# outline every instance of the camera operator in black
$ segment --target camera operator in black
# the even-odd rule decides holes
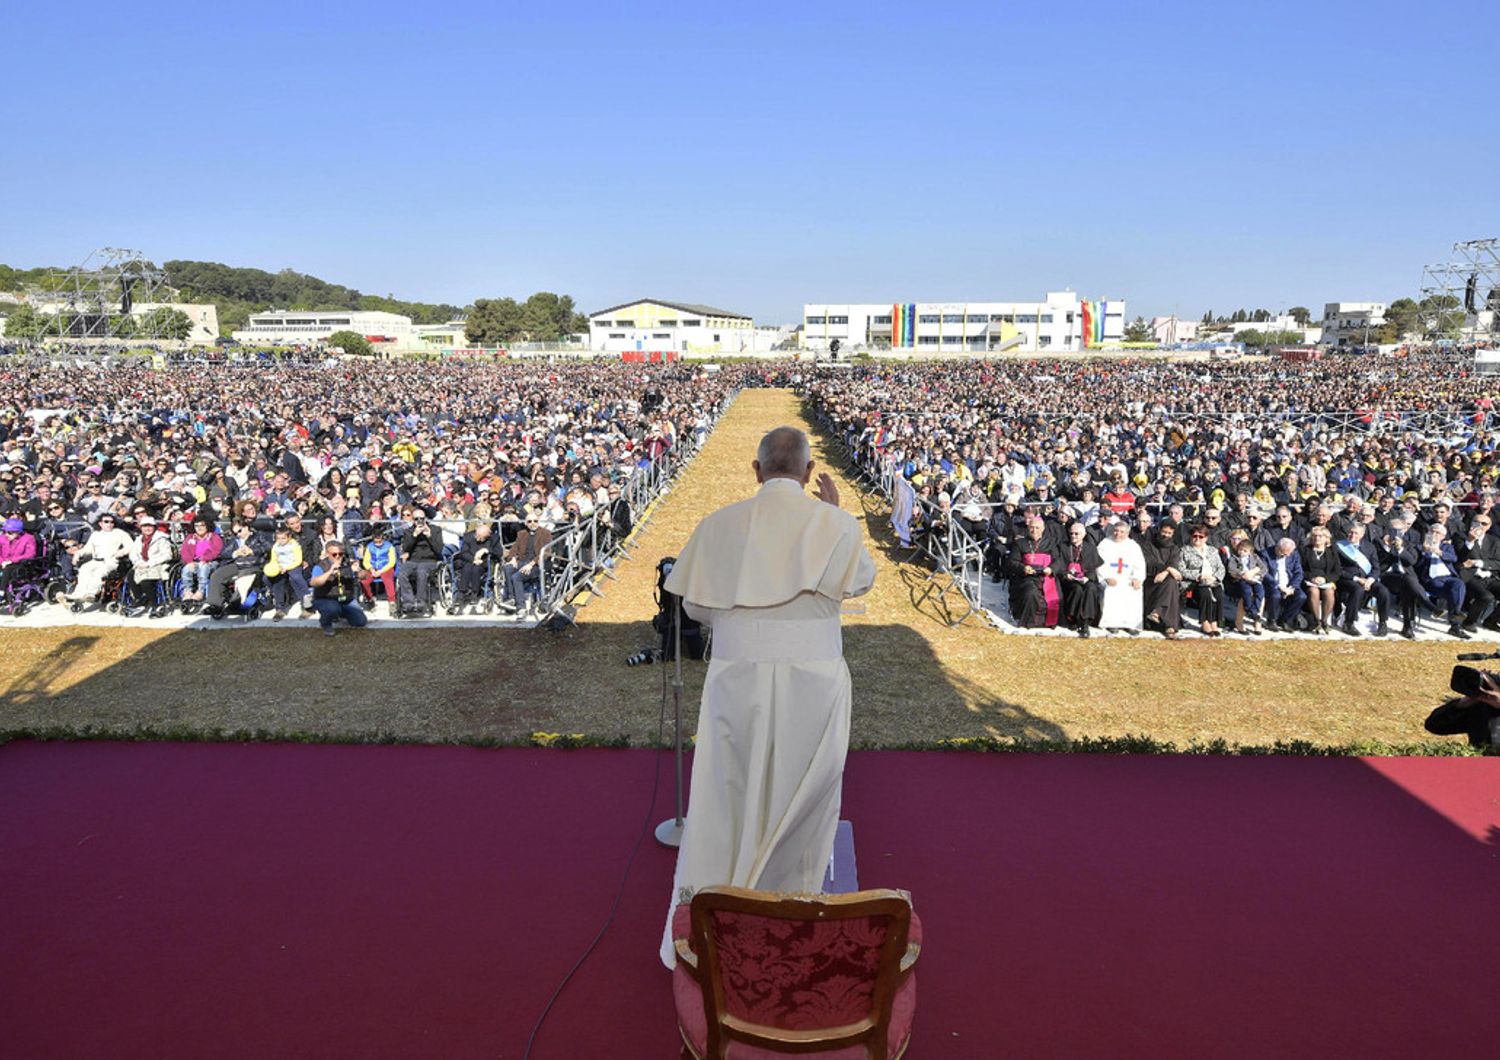
[[[1500,746],[1500,681],[1487,672],[1482,674],[1480,689],[1472,694],[1456,696],[1445,701],[1429,715],[1424,724],[1427,731],[1439,735],[1466,735],[1471,746],[1481,748]]]
[[[342,542],[334,542],[329,545],[324,555],[313,568],[310,582],[313,594],[313,605],[318,614],[320,625],[325,636],[335,636],[334,622],[342,617],[353,629],[367,625],[368,618],[356,602],[359,581]]]
[[[682,609],[681,600],[677,595],[666,590],[665,583],[676,562],[676,556],[665,557],[658,563],[656,595],[659,610],[652,620],[653,629],[660,635],[659,658],[670,662],[677,658],[677,645],[679,638],[685,659],[702,660],[706,656],[706,640],[701,623],[688,616]]]
[[[429,595],[429,586],[443,555],[442,533],[439,527],[430,525],[426,512],[419,508],[413,510],[409,518],[409,528],[401,543],[400,556],[403,567],[399,583],[400,591],[406,598],[403,607],[404,613],[413,614],[421,612],[431,616],[432,610]]]

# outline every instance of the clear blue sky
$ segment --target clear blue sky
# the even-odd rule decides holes
[[[98,245],[137,247],[154,259],[193,258],[271,269],[290,267],[375,293],[454,302],[547,289],[572,294],[585,311],[642,295],[719,304],[769,322],[797,320],[803,301],[1028,300],[1065,285],[1092,297],[1127,297],[1131,315],[1396,297],[1416,292],[1424,264],[1443,259],[1454,240],[1500,235],[1500,141],[1494,109],[1494,14],[1490,2],[1206,3],[747,4],[247,3],[74,4],[65,15],[37,0],[22,0],[5,15],[6,104],[0,126],[0,263],[73,264]]]

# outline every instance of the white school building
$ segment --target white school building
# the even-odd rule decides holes
[[[408,316],[380,311],[342,310],[318,311],[291,311],[273,310],[251,314],[245,328],[234,331],[233,338],[238,342],[250,345],[313,345],[324,341],[336,331],[353,331],[376,343],[393,343],[395,348],[408,348],[416,345],[413,322]]]
[[[915,352],[1077,351],[1123,341],[1125,325],[1124,299],[1084,300],[1072,291],[1049,292],[1041,302],[959,302],[847,304],[808,303],[803,306],[803,345],[810,350],[830,351],[837,340],[840,349],[909,349]]]

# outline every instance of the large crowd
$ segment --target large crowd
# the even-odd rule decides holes
[[[894,484],[899,538],[937,553],[956,537],[973,544],[974,562],[1004,587],[1011,619],[1018,626],[1159,633],[1174,640],[1191,617],[1202,634],[1282,632],[1388,636],[1394,616],[1409,639],[1429,615],[1457,639],[1482,627],[1500,631],[1500,530],[1493,512],[1500,478],[1491,378],[1472,373],[1472,351],[1423,350],[1399,359],[1343,356],[1308,362],[1261,360],[1228,363],[1113,360],[987,361],[886,364],[814,371],[801,380],[814,405],[871,474]]]
[[[535,613],[565,555],[592,568],[630,531],[644,478],[689,454],[739,387],[794,379],[859,461],[897,488],[897,536],[934,552],[956,536],[972,544],[975,562],[1003,591],[1018,626],[1158,632],[1173,639],[1191,618],[1200,633],[1388,634],[1394,617],[1407,637],[1430,615],[1455,638],[1500,625],[1500,531],[1493,510],[1500,481],[1490,380],[1472,374],[1467,352],[1421,351],[1400,359],[1336,357],[1316,362],[1069,360],[907,362],[813,368],[776,364],[699,368],[615,363],[226,362],[217,351],[153,363],[76,357],[0,360],[0,600],[13,612],[44,600],[153,617],[177,609],[219,617],[264,611],[359,625],[380,596],[393,615],[424,616],[434,609]]]
[[[163,365],[76,358],[0,361],[0,593],[12,612],[46,600],[154,617],[179,608],[219,617],[268,611],[276,618],[316,615],[329,634],[340,620],[360,626],[379,593],[395,616],[429,615],[439,599],[450,608],[535,613],[545,595],[547,574],[568,556],[595,563],[630,530],[642,482],[693,449],[738,387],[756,378],[748,368],[709,372],[671,365],[600,363],[224,363],[222,358],[185,358]]]

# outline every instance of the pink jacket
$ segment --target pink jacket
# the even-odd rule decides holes
[[[0,563],[8,564],[20,562],[34,558],[37,553],[36,537],[28,533],[22,533],[13,539],[9,534],[0,534]]]
[[[220,556],[223,546],[222,539],[217,531],[212,531],[206,538],[198,538],[196,534],[189,534],[183,541],[180,547],[180,558],[183,564],[212,562]]]

